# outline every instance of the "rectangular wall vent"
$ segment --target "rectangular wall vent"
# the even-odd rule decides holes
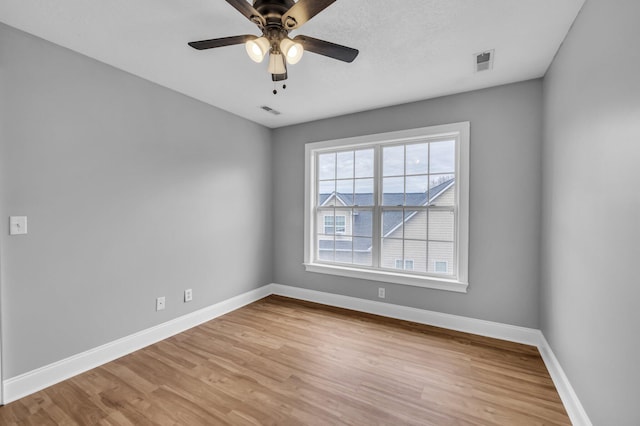
[[[493,69],[494,58],[495,54],[493,49],[486,51],[474,54],[474,58],[475,72],[480,72],[489,70]]]
[[[265,105],[266,106],[261,106],[260,108],[267,112],[268,112],[274,115],[279,115],[281,114],[279,111],[275,110],[270,107]]]

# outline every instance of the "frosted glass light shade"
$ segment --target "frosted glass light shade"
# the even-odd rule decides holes
[[[283,38],[280,44],[281,50],[286,58],[287,63],[293,65],[299,62],[303,54],[304,50],[301,44],[297,43],[292,40],[288,38]]]
[[[268,70],[269,74],[282,74],[286,73],[286,69],[283,55],[278,53],[279,54],[274,54],[270,54]]]
[[[245,47],[248,55],[252,60],[258,63],[262,62],[262,61],[269,50],[270,44],[267,38],[265,36],[252,40],[250,40],[245,43]]]

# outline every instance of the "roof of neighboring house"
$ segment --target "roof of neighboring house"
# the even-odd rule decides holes
[[[335,240],[335,247],[336,251],[349,251],[349,253],[352,249],[355,251],[369,251],[371,247],[371,238],[363,238],[351,237],[351,240]],[[334,240],[319,240],[319,250],[329,250],[333,251],[334,247]]]
[[[342,204],[346,206],[371,206],[373,199],[373,193],[358,193],[356,194],[331,192],[333,193],[320,194],[319,200],[321,206],[324,205],[335,195]],[[455,183],[455,179],[450,179],[430,189],[430,202],[434,201],[447,189]],[[414,205],[421,206],[426,204],[427,198],[427,192],[421,193],[406,193],[407,205]],[[404,204],[404,193],[385,193],[384,196],[385,205],[397,205],[399,206]]]
[[[335,193],[319,194],[320,205],[324,205],[335,195],[344,206],[367,206],[372,204],[373,194],[355,194]],[[371,247],[371,239],[354,237],[350,240],[335,240],[335,250],[358,251],[368,251]],[[357,214],[353,221],[352,235],[366,235],[370,233],[372,216],[365,211],[356,212]],[[383,222],[383,236],[387,235],[394,231],[403,221],[403,211],[386,211]],[[455,183],[455,179],[450,179],[432,188],[429,192],[428,202],[432,203]],[[406,193],[406,205],[422,206],[427,205],[427,192],[422,193]],[[388,193],[384,195],[384,205],[399,206],[404,204],[405,193]],[[319,240],[319,250],[334,250],[334,241],[329,240]],[[411,219],[415,213],[406,215],[404,223]]]

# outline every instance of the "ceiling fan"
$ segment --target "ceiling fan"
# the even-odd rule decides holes
[[[359,50],[303,35],[298,35],[293,39],[289,37],[289,32],[298,28],[336,1],[337,0],[300,0],[296,2],[292,0],[254,0],[252,5],[246,0],[225,0],[252,22],[258,26],[262,33],[261,37],[250,35],[242,35],[190,42],[188,44],[195,49],[202,50],[244,43],[249,57],[254,61],[260,63],[268,53],[269,55],[268,71],[272,76],[274,82],[287,80],[287,64],[296,64],[301,58],[304,50],[346,62],[350,63],[357,57]]]

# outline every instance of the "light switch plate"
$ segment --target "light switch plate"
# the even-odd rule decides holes
[[[10,216],[10,235],[18,235],[27,234],[27,216]]]

